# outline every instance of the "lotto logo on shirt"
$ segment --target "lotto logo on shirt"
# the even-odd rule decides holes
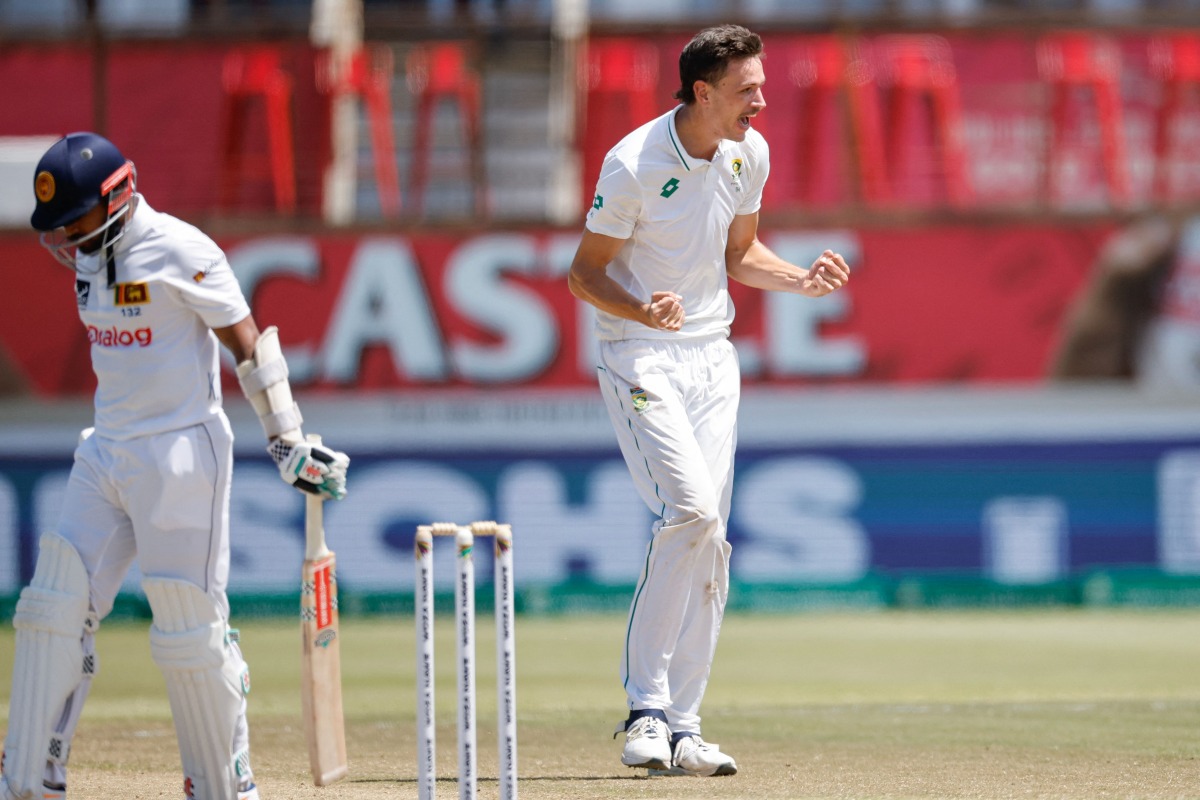
[[[114,306],[123,306],[142,305],[151,302],[147,283],[124,283],[113,286],[114,294]]]
[[[152,331],[149,327],[132,330],[119,329],[115,327],[103,329],[88,324],[87,329],[89,344],[104,347],[128,347],[135,346],[146,347],[152,343]]]

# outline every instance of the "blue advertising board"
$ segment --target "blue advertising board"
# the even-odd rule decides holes
[[[1013,403],[1011,395],[925,398],[926,417],[901,409],[914,398],[797,394],[746,398],[729,530],[735,586],[851,586],[916,577],[966,576],[1005,586],[1047,585],[1102,570],[1134,568],[1168,574],[1200,574],[1200,435],[1186,406],[1131,410],[1126,404]],[[654,519],[636,495],[605,420],[587,397],[575,400],[447,399],[443,408],[389,403],[361,405],[342,422],[319,402],[306,414],[313,429],[352,454],[350,497],[326,508],[326,528],[339,557],[339,580],[344,593],[411,593],[413,536],[418,523],[499,519],[515,528],[518,586],[530,591],[565,585],[628,586],[637,578]],[[250,417],[236,415],[239,444],[232,498],[232,595],[293,592],[303,545],[302,497],[282,485]],[[71,463],[67,431],[52,435],[27,426],[14,454],[0,459],[0,549],[11,556],[0,563],[0,595],[14,595],[32,572],[37,532],[52,529]],[[450,558],[441,558],[439,579],[449,587]],[[133,572],[123,590],[137,593],[139,576]],[[784,409],[795,409],[805,420],[788,422]]]

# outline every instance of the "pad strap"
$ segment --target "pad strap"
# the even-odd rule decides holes
[[[291,430],[299,432],[303,419],[297,405],[293,404],[291,408],[282,411],[270,413],[264,416],[260,416],[260,421],[268,438],[273,439],[277,438],[291,440],[287,435]]]
[[[281,357],[266,363],[255,365],[244,373],[239,373],[239,382],[244,393],[248,396],[265,391],[274,384],[286,381],[289,375],[288,367],[285,360]]]

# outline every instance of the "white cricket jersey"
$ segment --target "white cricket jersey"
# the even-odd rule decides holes
[[[608,268],[608,275],[634,296],[649,301],[654,291],[674,291],[682,297],[686,317],[681,332],[657,329],[598,310],[596,332],[600,340],[701,338],[717,334],[727,335],[735,313],[728,290],[725,254],[729,228],[735,216],[758,212],[769,169],[769,153],[765,139],[752,128],[741,143],[723,139],[711,162],[691,157],[682,147],[675,126],[675,115],[682,105],[630,133],[608,153],[602,165],[592,209],[587,213],[586,228],[592,232],[627,241]]]
[[[251,313],[224,253],[206,234],[175,217],[154,211],[139,194],[137,207],[116,247],[116,283],[109,287],[102,254],[77,254],[76,295],[80,315],[90,343],[92,365],[98,381],[95,397],[95,429],[100,435],[120,441],[203,423],[221,415],[221,390],[219,372],[219,342],[211,329],[231,326]]]

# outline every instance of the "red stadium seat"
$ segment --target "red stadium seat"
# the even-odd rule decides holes
[[[466,136],[475,209],[481,217],[486,215],[486,183],[482,147],[482,93],[480,76],[473,66],[469,44],[463,42],[443,41],[415,47],[410,53],[406,63],[407,82],[417,101],[415,141],[413,148],[411,192],[412,204],[417,214],[423,213],[431,156],[430,138],[438,102],[447,98],[456,103]]]
[[[914,108],[928,107],[931,117],[930,130],[937,146],[938,160],[948,199],[956,207],[968,207],[975,199],[968,170],[963,134],[963,125],[959,84],[949,43],[940,35],[883,35],[872,42],[877,81],[885,91],[887,122],[885,126],[887,162],[891,167],[890,182],[894,199],[905,201],[913,199],[899,177],[908,160],[913,158],[918,149],[912,133],[918,129],[912,116]]]
[[[401,202],[393,130],[391,90],[394,65],[391,48],[383,45],[360,47],[352,53],[344,69],[340,71],[335,68],[332,53],[326,49],[317,56],[317,86],[323,92],[333,96],[352,94],[364,101],[370,130],[376,183],[381,212],[384,217],[394,217],[399,213]]]
[[[263,46],[232,51],[225,57],[222,74],[222,85],[225,97],[223,112],[223,141],[219,199],[222,208],[231,208],[235,203],[238,185],[247,177],[261,172],[246,163],[242,139],[251,100],[261,97],[265,110],[268,145],[269,176],[272,180],[276,209],[286,213],[294,213],[296,206],[296,182],[291,111],[293,80],[283,67],[281,50],[275,47]]]
[[[578,139],[581,148],[583,167],[582,183],[584,210],[591,207],[596,182],[604,156],[624,135],[671,108],[666,99],[659,101],[659,53],[656,45],[649,41],[629,38],[600,38],[588,40],[586,56],[580,61],[578,85],[583,102]]]
[[[856,191],[861,200],[874,204],[884,202],[890,195],[886,171],[884,144],[876,85],[871,65],[863,59],[856,43],[834,35],[805,37],[791,49],[789,64],[789,79],[800,91],[799,116],[795,123],[799,169],[799,198],[812,205],[820,204],[821,195],[817,180],[818,168],[832,145],[825,140],[831,131],[821,123],[821,115],[831,107],[840,110],[840,101],[845,100],[850,130],[841,132],[837,142],[850,142],[857,181]],[[840,120],[844,117],[835,110],[835,117]]]
[[[1172,127],[1180,116],[1187,91],[1200,87],[1200,34],[1191,32],[1166,35],[1154,39],[1149,46],[1152,73],[1162,85],[1162,100],[1155,113],[1155,160],[1154,189],[1155,197],[1163,202],[1179,199],[1179,193],[1169,180],[1172,155]]]
[[[1064,151],[1068,117],[1072,95],[1082,89],[1094,101],[1100,133],[1102,165],[1111,201],[1116,205],[1126,205],[1131,197],[1127,162],[1120,88],[1121,58],[1116,43],[1099,33],[1071,31],[1044,36],[1038,43],[1037,54],[1039,73],[1051,90],[1051,131],[1048,137],[1044,167],[1043,192],[1047,202],[1052,202],[1052,174]]]
[[[916,135],[922,129],[913,110],[928,107],[931,115],[927,126],[937,146],[937,174],[944,178],[946,197],[956,206],[968,206],[974,199],[963,142],[959,87],[948,43],[942,37],[923,35],[895,35],[879,37],[873,41],[830,35],[803,37],[790,49],[789,80],[801,91],[797,124],[800,197],[810,205],[821,205],[823,187],[817,185],[818,172],[834,144],[824,140],[839,133],[822,119],[832,110],[837,118],[848,120],[849,130],[840,133],[839,141],[849,141],[858,184],[853,187],[861,201],[874,206],[900,202],[910,203],[919,198],[912,179],[917,173],[917,159],[922,150]],[[840,113],[843,99],[846,113]]]

